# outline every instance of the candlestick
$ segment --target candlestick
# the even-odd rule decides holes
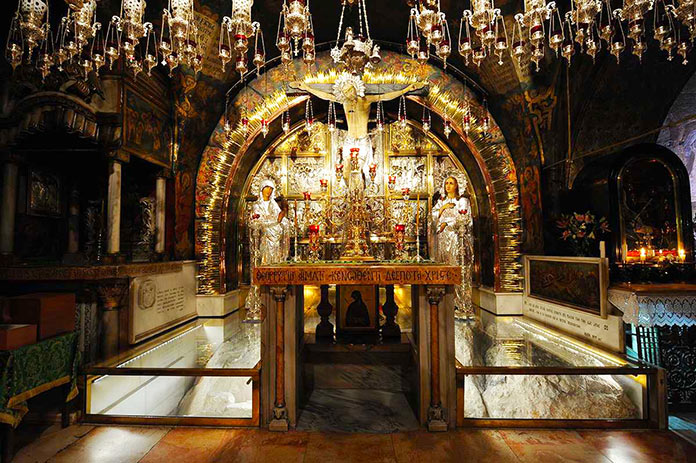
[[[419,222],[420,216],[420,193],[418,190],[417,194],[416,209],[416,251],[415,262],[421,262],[420,249],[420,232],[419,228],[420,220]]]
[[[297,198],[294,201],[294,253],[293,262],[299,262],[298,249],[298,219]]]

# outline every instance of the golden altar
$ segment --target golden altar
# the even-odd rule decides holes
[[[297,423],[300,364],[299,355],[303,346],[303,285],[315,285],[325,288],[329,285],[366,285],[385,286],[393,289],[393,285],[411,285],[414,316],[414,326],[410,338],[417,364],[418,378],[418,420],[432,431],[444,431],[455,426],[456,410],[456,378],[454,354],[454,285],[461,284],[461,271],[460,267],[429,263],[346,263],[325,262],[312,264],[306,263],[299,264],[287,263],[254,268],[252,283],[260,287],[265,309],[263,325],[262,345],[276,348],[263,348],[263,364],[270,367],[263,370],[263,382],[272,386],[265,388],[263,416],[270,430],[284,431]],[[385,325],[393,321],[394,314],[390,314]],[[325,321],[328,317],[325,311],[320,313]]]

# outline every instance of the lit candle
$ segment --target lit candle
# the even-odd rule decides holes
[[[681,248],[678,250],[678,254],[680,262],[684,263],[686,258],[685,251],[685,250]]]
[[[371,163],[369,166],[369,171],[371,174],[376,173],[377,168],[377,164],[375,163]]]
[[[646,259],[646,249],[644,248],[640,248],[640,261],[643,265],[645,263]]]
[[[303,191],[304,200],[307,201],[311,200],[311,193],[307,191],[305,191],[304,193]]]

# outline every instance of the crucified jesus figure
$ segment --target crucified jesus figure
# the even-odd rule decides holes
[[[356,147],[360,149],[360,158],[362,162],[363,171],[367,174],[368,165],[372,162],[372,146],[368,135],[368,124],[371,104],[380,101],[390,101],[408,93],[420,95],[427,94],[426,84],[421,82],[410,84],[365,84],[360,77],[345,73],[340,75],[334,84],[309,84],[300,81],[290,84],[291,88],[309,93],[321,99],[340,103],[343,107],[348,127],[347,137],[343,147],[344,153],[350,148]]]

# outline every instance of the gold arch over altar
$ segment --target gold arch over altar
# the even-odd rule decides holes
[[[463,111],[459,98],[431,82],[428,97],[406,97],[428,108],[441,117],[449,120],[455,133],[463,140],[473,155],[486,183],[493,221],[495,291],[521,291],[521,274],[520,253],[521,229],[516,169],[503,137],[496,123],[490,118],[490,129],[486,135],[476,128],[465,133],[461,125]],[[214,175],[205,186],[208,194],[196,199],[197,219],[196,223],[197,247],[197,257],[199,261],[199,292],[205,294],[225,293],[225,256],[226,216],[232,179],[245,173],[240,172],[240,160],[246,155],[253,140],[261,134],[261,119],[271,121],[279,117],[286,108],[304,103],[306,96],[288,99],[283,91],[279,90],[265,97],[263,103],[256,106],[254,111],[248,115],[249,123],[246,130],[239,126],[233,130],[221,149],[209,150],[207,158],[205,152],[201,164],[210,163],[207,168],[214,170]],[[383,83],[406,84],[415,83],[421,80],[416,74],[412,76],[387,72],[365,72],[364,83]],[[307,83],[331,83],[337,74],[331,71],[326,73],[308,74],[301,80]],[[469,102],[473,112],[481,114],[484,108],[475,100],[470,98]]]

